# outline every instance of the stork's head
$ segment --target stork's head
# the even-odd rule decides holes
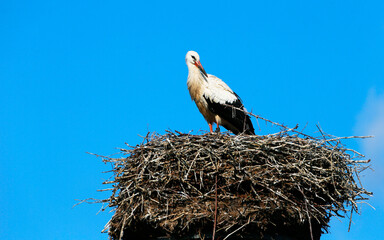
[[[197,68],[201,73],[207,77],[208,77],[207,74],[202,66],[200,62],[200,58],[197,52],[193,51],[188,51],[186,55],[186,63],[187,65],[190,69]]]

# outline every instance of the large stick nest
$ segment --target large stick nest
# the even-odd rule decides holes
[[[262,136],[235,136],[227,134],[213,134],[195,135],[170,132],[164,135],[148,134],[141,145],[120,150],[126,155],[121,158],[104,158],[105,162],[113,163],[113,179],[104,183],[113,185],[111,197],[106,200],[115,213],[107,225],[111,239],[155,238],[161,236],[177,238],[199,234],[206,239],[211,238],[214,224],[216,235],[230,238],[252,236],[252,239],[271,239],[275,236],[285,236],[294,239],[319,239],[322,231],[327,230],[329,220],[331,216],[347,216],[358,211],[357,201],[365,200],[370,193],[355,181],[363,168],[362,164],[368,162],[361,159],[362,155],[341,145],[340,138],[329,138],[324,135],[320,138],[314,138],[283,130],[281,133]],[[215,204],[217,204],[217,214],[215,214]]]

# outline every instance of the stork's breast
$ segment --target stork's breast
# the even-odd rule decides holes
[[[188,82],[188,89],[191,96],[192,100],[194,100],[200,112],[208,122],[214,122],[215,120],[215,116],[208,108],[207,102],[206,101],[203,97],[203,94],[201,85],[194,82]]]
[[[210,123],[215,122],[215,114],[214,114],[209,110],[207,106],[207,101],[206,103],[205,99],[201,98],[200,101],[195,101],[196,104],[200,112],[204,117],[206,120],[206,121]]]
[[[193,82],[188,82],[188,89],[192,99],[196,102],[197,101],[201,98],[202,94],[202,90],[200,85]]]

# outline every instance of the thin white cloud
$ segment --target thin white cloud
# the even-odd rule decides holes
[[[366,135],[372,135],[376,137],[367,141],[363,141],[363,150],[368,154],[374,156],[384,156],[384,93],[378,95],[375,90],[370,90],[367,99],[363,108],[357,119],[356,133]]]
[[[376,191],[374,191],[374,196],[380,197],[384,192],[382,189],[382,185],[384,182],[384,92],[378,94],[375,89],[371,89],[368,94],[366,101],[359,115],[358,114],[355,130],[356,135],[371,135],[375,138],[369,139],[361,140],[361,152],[369,158],[372,159],[371,164],[374,171],[372,172],[369,171],[365,173],[368,185],[374,187]],[[381,189],[375,188],[379,184]]]

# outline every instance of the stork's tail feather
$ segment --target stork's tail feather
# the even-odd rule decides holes
[[[247,114],[245,118],[244,130],[243,132],[248,135],[255,135],[254,127],[253,126],[252,121],[251,121],[249,116]]]

